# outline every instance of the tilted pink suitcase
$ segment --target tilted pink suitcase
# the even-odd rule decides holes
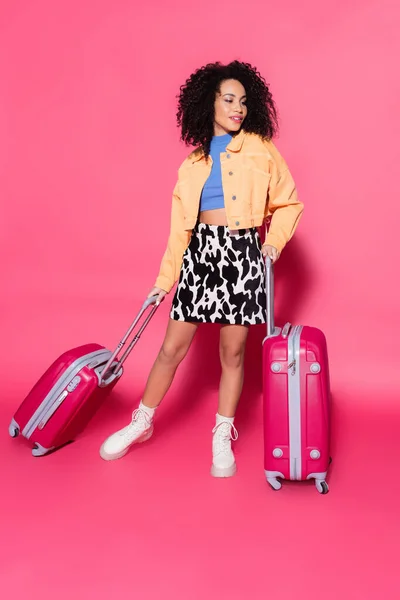
[[[33,456],[42,456],[74,440],[84,428],[100,406],[104,398],[111,390],[123,374],[123,364],[158,307],[155,296],[145,301],[139,313],[114,352],[98,344],[89,344],[77,347],[66,352],[56,359],[34,386],[15,413],[9,428],[10,437],[16,437],[20,434],[31,442]],[[150,305],[154,305],[121,357],[119,360],[117,355],[126,343],[144,313]]]
[[[314,479],[318,491],[325,495],[329,490],[326,480],[330,459],[330,387],[327,345],[325,336],[322,331],[315,327],[287,324],[281,329],[274,326],[274,293],[273,266],[269,258],[266,262],[267,292],[267,335],[263,342],[263,404],[264,426],[264,465],[266,479],[274,490],[282,488],[280,479],[295,480],[305,480]]]

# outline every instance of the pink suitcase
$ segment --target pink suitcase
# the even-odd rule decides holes
[[[101,404],[103,399],[115,385],[123,373],[123,364],[157,309],[156,296],[145,301],[139,313],[113,353],[100,344],[88,344],[69,350],[56,359],[31,390],[16,412],[9,427],[10,437],[16,437],[20,434],[33,444],[32,456],[42,456],[74,440],[87,424]],[[118,355],[128,340],[142,316],[151,304],[151,310],[119,360]]]
[[[266,263],[267,295],[267,335],[263,342],[263,400],[264,422],[264,465],[266,479],[273,489],[278,490],[282,487],[280,479],[295,480],[305,480],[314,479],[318,491],[323,494],[328,493],[329,489],[326,480],[330,459],[329,453],[330,439],[330,390],[328,356],[326,338],[322,331],[314,327],[287,324],[281,329],[274,326],[274,294],[273,265],[268,257]]]

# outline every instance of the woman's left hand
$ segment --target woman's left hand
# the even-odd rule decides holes
[[[264,257],[269,256],[272,261],[273,264],[278,260],[280,256],[280,252],[273,246],[269,245],[264,245],[262,248],[262,253]]]

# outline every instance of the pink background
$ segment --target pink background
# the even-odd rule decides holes
[[[56,585],[80,599],[91,588],[100,599],[132,588],[132,598],[257,598],[274,597],[336,598],[346,590],[358,598],[399,598],[400,587],[390,543],[381,533],[391,528],[391,539],[398,539],[399,521],[395,500],[398,446],[397,433],[400,372],[396,361],[399,335],[398,233],[399,45],[399,5],[389,0],[245,2],[153,2],[33,0],[3,3],[0,14],[0,146],[2,282],[1,308],[3,400],[0,410],[2,466],[6,488],[2,522],[7,539],[0,562],[0,585],[10,591],[18,581],[17,599],[40,584],[43,598],[51,598]],[[219,371],[216,329],[203,328],[180,372],[159,417],[159,438],[117,464],[105,465],[97,456],[103,438],[123,423],[139,396],[164,334],[171,295],[160,309],[133,356],[112,402],[97,414],[81,441],[42,461],[34,461],[22,440],[10,441],[5,434],[13,411],[48,364],[66,348],[93,340],[113,347],[153,285],[168,235],[170,200],[177,169],[188,150],[180,142],[175,124],[176,98],[180,85],[195,68],[209,61],[237,59],[255,64],[270,84],[281,114],[281,133],[276,142],[292,171],[306,209],[298,231],[277,266],[277,320],[315,324],[326,332],[329,345],[334,406],[332,492],[324,499],[307,486],[289,486],[279,495],[272,495],[263,480],[262,457],[260,349],[264,328],[252,329],[246,359],[246,385],[238,416],[238,475],[233,482],[213,482],[209,476],[210,432],[215,412]]]

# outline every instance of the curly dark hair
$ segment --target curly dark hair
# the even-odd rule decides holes
[[[180,88],[178,99],[177,124],[181,129],[181,139],[188,145],[201,146],[206,156],[209,155],[211,139],[214,133],[214,103],[216,94],[222,82],[228,79],[238,80],[244,87],[246,91],[248,113],[242,127],[245,131],[257,134],[263,138],[270,139],[275,135],[278,129],[278,122],[277,111],[269,88],[265,81],[256,68],[247,63],[235,61],[223,66],[220,62],[210,63],[195,71]]]

